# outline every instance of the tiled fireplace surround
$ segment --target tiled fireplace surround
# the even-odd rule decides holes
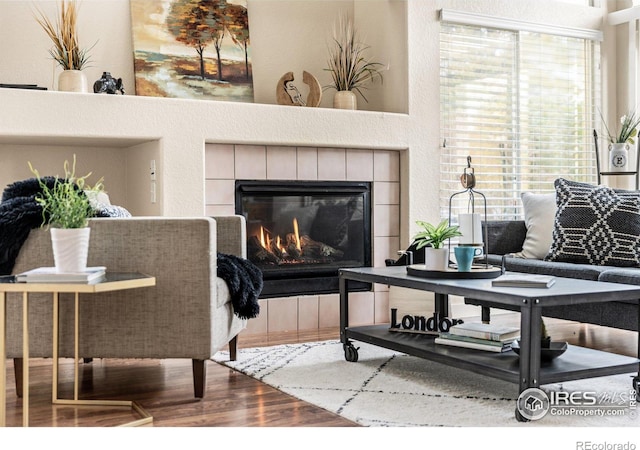
[[[373,239],[372,259],[374,266],[385,266],[385,259],[397,257],[396,252],[400,248],[399,235],[400,207],[400,155],[398,151],[357,149],[223,144],[206,144],[206,194],[206,214],[211,216],[235,214],[234,188],[236,179],[249,180],[364,181],[372,181],[372,217]],[[339,326],[339,294],[327,294],[260,299],[261,312],[259,317],[249,321],[245,334],[316,329]],[[375,285],[372,292],[358,292],[350,295],[350,321],[351,325],[378,323],[389,323],[389,288],[385,285]]]

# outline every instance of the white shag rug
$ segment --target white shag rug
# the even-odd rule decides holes
[[[619,416],[580,415],[552,416],[548,414],[541,419],[523,423],[515,419],[516,400],[518,396],[518,385],[355,341],[354,345],[359,348],[359,361],[354,363],[345,361],[342,344],[337,340],[283,345],[238,350],[238,361],[228,361],[228,352],[217,352],[213,360],[250,376],[295,397],[323,408],[365,426],[413,427],[420,426],[443,427],[540,427],[639,427],[640,423],[636,411],[629,407],[624,408],[624,414]],[[628,407],[632,373],[542,386],[543,390],[588,391],[594,391],[608,403],[619,402],[622,397]]]

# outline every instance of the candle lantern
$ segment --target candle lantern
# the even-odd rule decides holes
[[[460,178],[464,190],[453,194],[449,200],[449,223],[452,224],[452,204],[455,197],[466,194],[468,197],[467,212],[458,214],[458,224],[461,235],[458,242],[458,246],[468,246],[476,249],[475,253],[478,257],[482,256],[484,260],[484,268],[489,268],[487,253],[487,248],[488,234],[486,228],[483,234],[482,221],[487,221],[487,211],[486,198],[484,194],[475,190],[476,180],[474,169],[471,165],[471,157],[467,156],[467,164]],[[483,209],[482,213],[476,211],[476,197],[481,197],[483,204]]]

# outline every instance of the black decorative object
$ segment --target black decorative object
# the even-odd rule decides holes
[[[103,72],[102,76],[99,80],[95,81],[93,87],[94,93],[100,93],[115,94],[119,92],[124,95],[125,94],[123,83],[121,78],[116,79],[111,76],[110,72]]]
[[[560,356],[567,350],[568,346],[567,342],[551,342],[548,348],[541,348],[540,358],[542,362],[548,362]],[[511,347],[514,352],[519,355],[520,353],[520,340],[515,340],[517,341],[512,342]]]

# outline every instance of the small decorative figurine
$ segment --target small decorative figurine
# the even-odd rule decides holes
[[[119,91],[123,96],[125,92],[123,84],[121,78],[115,79],[111,76],[110,72],[103,72],[102,77],[94,83],[93,87],[94,93],[100,93],[115,94]]]
[[[278,82],[276,92],[277,100],[278,104],[283,105],[317,107],[320,103],[322,95],[322,89],[318,81],[314,76],[303,70],[303,83],[309,87],[309,92],[306,101],[302,98],[302,95],[296,86],[293,84],[294,78],[293,72],[289,72],[283,75]]]

